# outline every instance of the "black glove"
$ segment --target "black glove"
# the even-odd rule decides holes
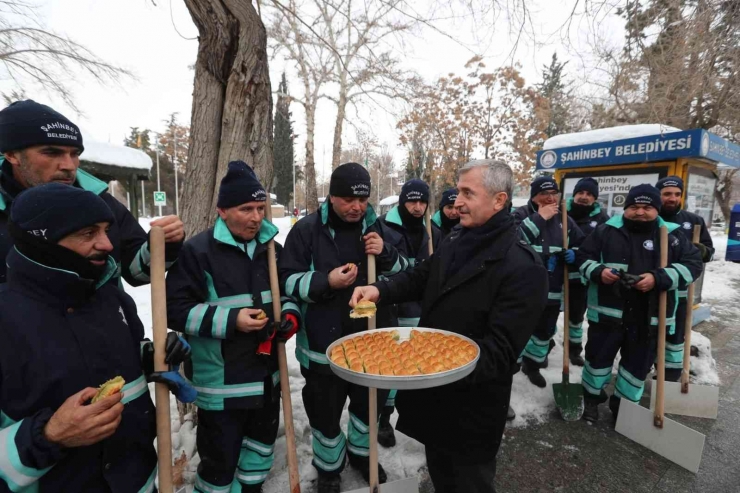
[[[699,249],[702,259],[703,262],[708,262],[710,257],[709,250],[704,244],[700,243],[693,243],[694,247],[695,246]]]
[[[179,365],[185,361],[190,359],[191,351],[190,345],[180,336],[175,332],[168,332],[165,344],[165,362],[169,365]],[[154,350],[152,342],[146,342],[142,349],[142,366],[145,374],[148,375],[154,372]]]
[[[292,314],[285,314],[282,318],[280,325],[277,332],[277,337],[280,342],[285,342],[295,335],[299,328],[299,324],[297,318]]]

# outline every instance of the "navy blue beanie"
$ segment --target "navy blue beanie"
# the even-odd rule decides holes
[[[678,187],[683,193],[684,187],[684,182],[680,177],[676,176],[668,176],[659,180],[656,184],[656,189],[661,190],[667,187]]]
[[[531,184],[530,198],[534,198],[538,194],[545,191],[553,190],[559,193],[559,189],[557,183],[552,176],[542,176],[535,179]]]
[[[33,100],[15,101],[0,112],[0,152],[19,150],[38,145],[47,145],[70,146],[84,150],[82,135],[78,127],[65,117],[48,106],[37,103]]]
[[[371,180],[370,175],[366,168],[357,163],[350,162],[338,166],[332,173],[330,181],[329,195],[336,197],[369,197],[371,190]]]
[[[227,173],[221,181],[217,205],[218,208],[226,209],[240,205],[249,202],[259,202],[266,201],[266,191],[256,176],[252,168],[242,161],[233,161],[229,163]]]
[[[598,182],[594,179],[590,177],[586,177],[581,179],[576,183],[573,194],[575,195],[581,191],[585,191],[591,194],[595,198],[597,199],[599,195],[599,187]]]
[[[630,190],[624,205],[624,209],[625,209],[632,205],[636,204],[649,205],[659,210],[661,206],[660,192],[657,188],[649,184],[642,184],[632,187]]]
[[[56,243],[68,235],[89,226],[103,222],[111,223],[115,220],[112,211],[102,198],[94,193],[72,186],[59,183],[50,183],[27,189],[19,194],[12,204],[10,214],[11,221],[19,229],[36,237],[42,238],[52,243]]]
[[[413,179],[406,182],[402,187],[399,197],[399,202],[401,205],[411,201],[421,201],[427,203],[429,202],[429,186],[423,181],[419,179]]]
[[[439,205],[440,210],[444,208],[445,206],[454,204],[457,198],[458,194],[458,190],[455,188],[449,189],[444,191],[441,199]]]

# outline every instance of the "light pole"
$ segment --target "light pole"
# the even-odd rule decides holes
[[[178,179],[177,156],[176,128],[175,129],[173,124],[172,130],[173,134],[173,143],[174,147],[173,158],[173,163],[175,179],[175,211],[177,216],[179,216],[179,202]]]
[[[157,178],[157,191],[159,192],[161,191],[160,184],[160,179],[159,156],[159,144],[158,135],[159,134],[155,133],[155,152],[156,156]],[[158,216],[162,217],[162,206],[158,204]]]

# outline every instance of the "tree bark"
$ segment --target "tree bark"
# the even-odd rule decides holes
[[[305,104],[307,134],[306,135],[306,153],[305,172],[307,184],[307,215],[318,209],[317,185],[316,181],[315,162],[315,144],[314,140],[315,134],[315,113],[316,109],[315,105]]]
[[[337,112],[334,131],[332,154],[332,170],[337,168],[340,164],[342,147],[342,137],[343,125],[346,114],[347,98],[347,90],[346,71],[344,71],[341,76],[339,97],[337,101]]]
[[[269,76],[265,28],[251,2],[235,0],[184,0],[199,31],[199,48],[196,62],[189,152],[188,156],[189,168],[182,201],[182,216],[188,238],[211,226],[216,218],[215,210],[220,182],[230,161],[239,159],[254,167],[263,184],[269,185],[272,177],[272,102]]]

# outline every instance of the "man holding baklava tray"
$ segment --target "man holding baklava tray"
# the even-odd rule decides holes
[[[512,195],[513,174],[508,164],[495,160],[479,160],[467,163],[460,171],[457,187],[459,193],[454,205],[460,212],[460,228],[454,229],[442,242],[430,260],[421,264],[411,272],[402,272],[391,278],[368,286],[356,288],[350,301],[352,308],[364,299],[386,305],[416,300],[422,303],[420,326],[450,331],[472,338],[480,348],[480,358],[474,371],[462,380],[444,386],[420,390],[399,391],[396,403],[399,414],[397,429],[424,444],[429,471],[436,493],[494,493],[495,459],[503,433],[511,391],[512,377],[517,370],[517,361],[547,303],[547,271],[538,255],[521,239],[507,205]]]

